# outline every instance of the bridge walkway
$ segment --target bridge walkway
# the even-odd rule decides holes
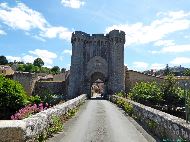
[[[148,134],[144,131],[143,132],[138,131],[136,126],[132,122],[119,108],[110,102],[106,100],[95,99],[93,100],[88,100],[81,108],[78,114],[72,119],[67,122],[64,127],[64,132],[63,132],[48,140],[48,142],[145,142],[152,141],[150,142],[156,141]]]

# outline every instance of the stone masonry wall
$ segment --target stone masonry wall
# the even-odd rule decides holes
[[[130,70],[126,70],[125,75],[125,82],[126,92],[127,92],[132,88],[133,88],[134,85],[138,82],[154,82],[152,81],[159,83],[165,82],[164,81],[164,79],[162,78],[157,77],[148,75],[146,75],[142,73],[136,71]]]
[[[86,95],[82,95],[77,97],[62,104],[57,105],[53,107],[38,113],[28,118],[21,120],[5,120],[0,121],[0,142],[33,142],[37,141],[34,139],[43,132],[48,126],[51,121],[51,117],[54,116],[60,116],[67,113],[68,111],[69,110],[74,108],[86,100]]]
[[[138,82],[155,82],[159,83],[159,84],[164,82],[164,78],[157,77],[149,75],[143,74],[143,73],[131,70],[127,70],[126,68],[125,75],[125,82],[126,92],[129,92],[130,89],[133,88],[134,85]],[[184,88],[185,83],[187,83],[187,84],[186,88],[190,88],[190,80],[188,77],[187,79],[181,78],[181,79],[179,78],[175,81],[177,81],[179,86],[182,88]]]
[[[145,125],[151,125],[148,127],[153,127],[151,128],[154,133],[161,138],[166,138],[170,140],[171,141],[176,141],[181,139],[185,140],[190,141],[190,124],[186,123],[185,120],[182,119],[171,115],[163,112],[141,104],[127,99],[116,96],[111,96],[111,101],[115,103],[116,99],[119,98],[123,99],[129,103],[133,106],[133,113],[135,117],[139,120]]]
[[[33,94],[37,95],[41,96],[39,95],[53,94],[62,95],[60,94],[66,95],[66,83],[63,81],[64,82],[60,81],[37,81],[35,84],[35,86],[33,90]]]
[[[28,95],[32,95],[33,89],[35,85],[35,84],[38,79],[37,75],[35,73],[23,72],[15,72],[13,76],[13,80],[18,81],[20,83],[21,83],[25,90]]]

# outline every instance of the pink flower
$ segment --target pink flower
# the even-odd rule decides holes
[[[12,120],[15,120],[15,118],[13,114],[11,117]]]

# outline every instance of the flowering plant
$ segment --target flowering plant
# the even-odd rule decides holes
[[[13,115],[11,117],[12,120],[20,120],[28,117],[32,115],[33,114],[37,113],[44,110],[48,108],[48,104],[47,102],[44,106],[43,103],[38,104],[40,105],[35,104],[31,105],[31,104],[28,105],[23,108],[22,108],[17,112]]]

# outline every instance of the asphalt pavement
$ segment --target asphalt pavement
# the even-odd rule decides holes
[[[145,138],[145,135],[149,135],[144,132],[146,131],[140,132],[137,128],[131,121],[117,106],[106,100],[102,100],[97,98],[97,99],[92,100],[88,100],[80,109],[80,110],[75,117],[68,121],[64,126],[64,131],[56,135],[52,138],[47,141],[50,142],[146,142],[151,141],[151,142],[155,141],[154,139],[149,137],[149,139]]]

